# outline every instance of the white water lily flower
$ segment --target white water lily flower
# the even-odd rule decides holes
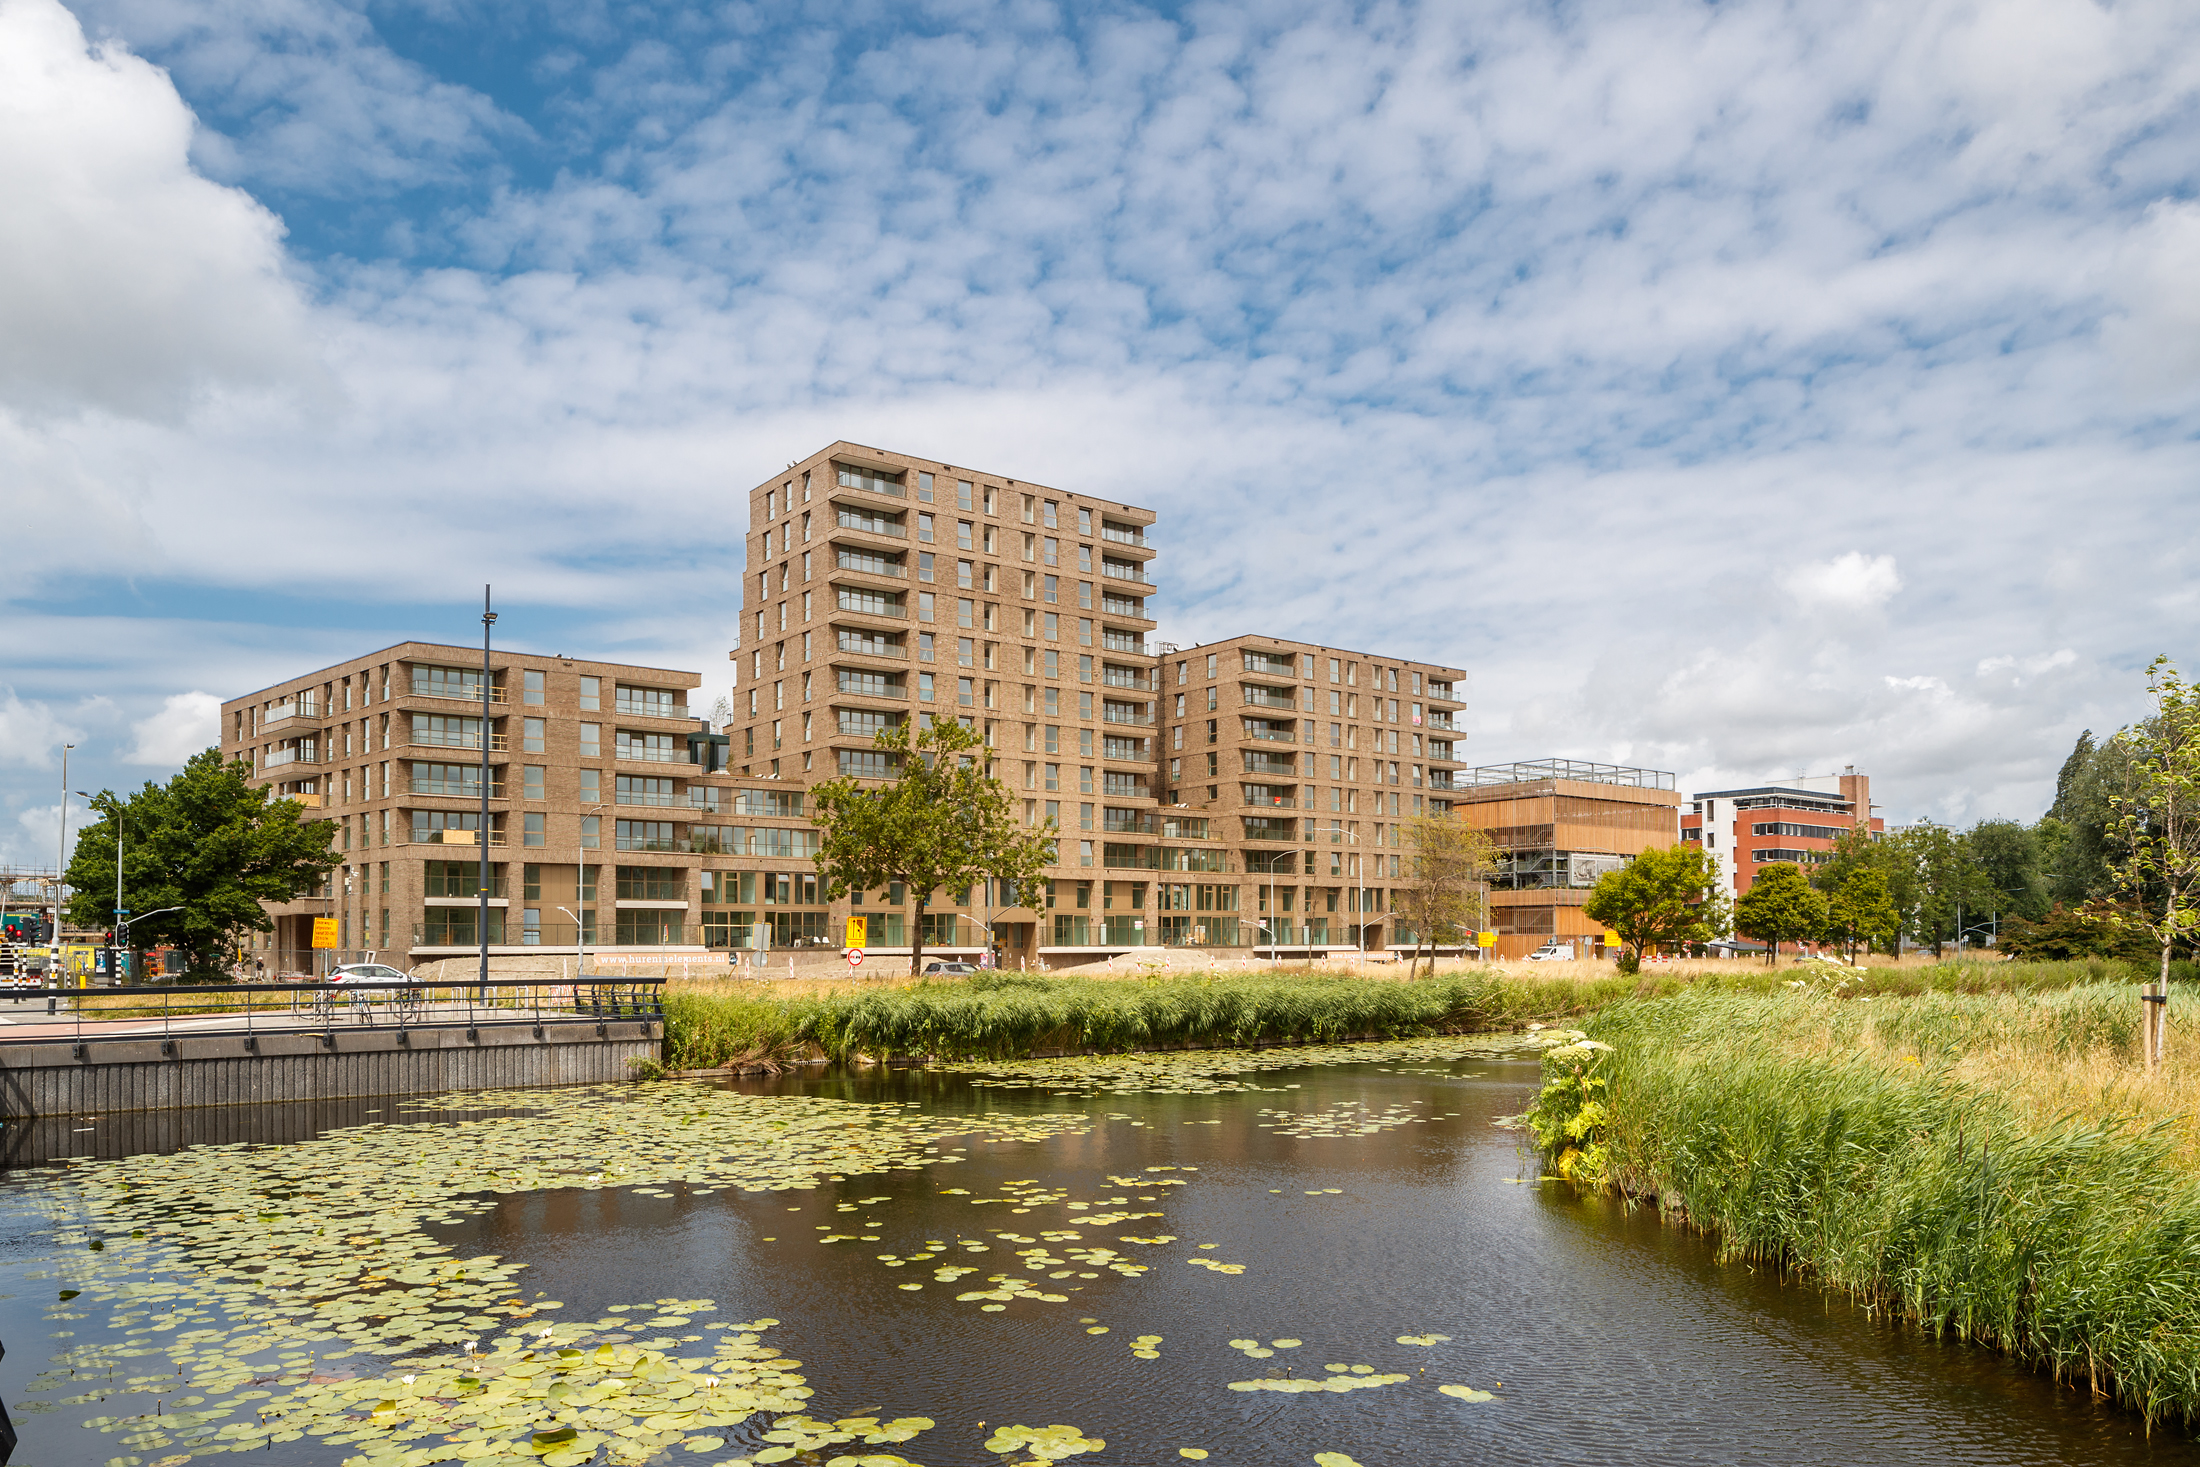
[[[400,1378],[403,1383],[409,1385],[415,1382],[416,1376],[408,1373]]]

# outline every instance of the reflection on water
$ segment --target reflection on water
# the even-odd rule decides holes
[[[1344,1451],[1368,1466],[1485,1461],[1588,1463],[2200,1463],[2187,1435],[2159,1432],[1980,1351],[1887,1328],[1841,1301],[1714,1258],[1704,1239],[1539,1179],[1517,1136],[1490,1123],[1525,1106],[1538,1074],[1533,1062],[1477,1060],[1448,1066],[1336,1066],[1261,1073],[1255,1092],[1124,1096],[990,1089],[922,1070],[793,1076],[735,1087],[921,1105],[935,1114],[996,1116],[1075,1111],[1099,1123],[1037,1142],[967,1139],[930,1169],[841,1179],[801,1192],[558,1190],[507,1197],[483,1215],[437,1231],[462,1254],[495,1253],[531,1265],[526,1291],[563,1301],[567,1320],[667,1297],[716,1299],[720,1318],[778,1317],[771,1341],[803,1364],[814,1416],[932,1416],[939,1426],[897,1450],[935,1467],[1000,1461],[983,1444],[1001,1425],[1068,1423],[1109,1443],[1095,1464],[1179,1461],[1179,1448],[1204,1448],[1216,1464],[1307,1464],[1316,1452]],[[0,1216],[1,1395],[41,1367],[51,1287],[35,1281],[52,1223],[18,1209]],[[102,1462],[117,1449],[75,1427],[88,1407],[29,1418],[20,1463]],[[1352,1392],[1230,1391],[1231,1382],[1354,1374],[1408,1379]],[[336,1462],[347,1450],[304,1442],[253,1455],[261,1463]],[[760,1445],[751,1429],[717,1452],[675,1458],[709,1463]],[[1004,1300],[958,1300],[958,1294],[1000,1291],[988,1275],[1029,1281]],[[1486,1404],[1439,1394],[1439,1383],[1492,1391]],[[934,1271],[949,1264],[972,1272],[943,1284]]]
[[[1316,1451],[1345,1450],[1365,1464],[1449,1462],[2187,1463],[2200,1459],[2181,1432],[2157,1433],[1976,1349],[1886,1328],[1845,1303],[1714,1258],[1707,1242],[1645,1214],[1538,1182],[1517,1136],[1490,1121],[1523,1108],[1538,1074],[1534,1063],[1474,1061],[1447,1075],[1335,1067],[1265,1075],[1297,1091],[1197,1096],[1057,1096],[971,1091],[956,1079],[911,1071],[755,1084],[949,1107],[1090,1111],[1124,1118],[1054,1141],[973,1146],[962,1164],[885,1179],[854,1178],[796,1199],[566,1194],[514,1198],[463,1231],[463,1245],[535,1264],[532,1284],[580,1311],[672,1294],[714,1297],[731,1314],[780,1316],[779,1346],[804,1361],[820,1413],[927,1414],[942,1424],[907,1450],[926,1463],[988,1463],[979,1423],[1071,1423],[1110,1442],[1102,1461],[1157,1462],[1198,1446],[1231,1463],[1307,1463]],[[1065,1208],[973,1204],[1028,1180],[1167,1214],[1085,1233],[1154,1265],[1145,1277],[1049,1280],[1070,1303],[1014,1302],[997,1314],[953,1300],[984,1277],[951,1288],[877,1258],[982,1240],[989,1273],[1015,1267],[1018,1242],[1075,1219]],[[1343,1394],[1237,1393],[1226,1385],[1270,1374],[1320,1375],[1332,1363],[1411,1374],[1411,1383]],[[1348,1135],[1277,1136],[1259,1111],[1327,1112],[1339,1102],[1426,1118]],[[1190,1186],[1139,1191],[1107,1182],[1131,1174],[1190,1176]],[[1228,1346],[1231,1339],[1304,1341],[1257,1361]],[[1436,1393],[1436,1382],[1494,1389],[1496,1401],[1473,1405]],[[880,1241],[819,1244],[820,1229],[846,1234],[851,1218]],[[1236,1277],[1186,1265],[1197,1256],[1247,1265]],[[1157,1361],[1134,1358],[1131,1339],[1161,1335]],[[1141,1248],[1115,1239],[1167,1233],[1175,1245]],[[1431,1348],[1395,1343],[1428,1332],[1452,1336]]]

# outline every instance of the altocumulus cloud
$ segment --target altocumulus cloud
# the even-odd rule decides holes
[[[196,659],[119,654],[112,607],[55,607],[40,624],[59,656],[14,678],[27,700],[114,694],[113,758],[163,747],[131,732],[186,689],[247,689],[316,655],[359,638],[460,634],[454,580],[497,580],[514,636],[716,672],[736,621],[743,488],[839,435],[1163,508],[1164,633],[1185,641],[1260,628],[1469,667],[1473,758],[1561,753],[1662,764],[1701,784],[1859,763],[1899,815],[2033,814],[2076,728],[2130,717],[2136,667],[2200,623],[2178,567],[2190,562],[2195,296],[2195,12],[2184,4],[2009,0],[1843,12],[1653,1],[1616,14],[1525,4],[1061,9],[1026,5],[730,11],[668,4],[620,30],[591,8],[84,3],[90,39],[50,0],[0,0],[6,45],[22,75],[65,78],[0,99],[0,156],[41,155],[12,175],[15,249],[67,249],[31,303],[0,278],[0,321],[88,321],[79,339],[42,327],[0,379],[0,455],[46,520],[77,543],[125,546],[151,637]],[[61,598],[75,568],[56,564],[19,594]]]

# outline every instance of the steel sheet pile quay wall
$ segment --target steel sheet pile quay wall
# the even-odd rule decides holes
[[[238,1011],[209,1014],[174,1012],[175,999],[203,996],[207,991],[142,992],[147,1004],[164,999],[171,1011],[101,1020],[81,1000],[141,996],[131,989],[35,995],[79,1004],[76,1012],[37,1032],[0,1039],[0,1113],[12,1124],[31,1119],[630,1080],[633,1061],[658,1059],[662,1043],[661,983],[621,979],[602,997],[591,984],[564,984],[503,1006],[469,1005],[407,989],[407,1002],[315,1002],[331,985],[295,985],[282,991],[288,1010],[249,1007],[267,991],[242,994]]]

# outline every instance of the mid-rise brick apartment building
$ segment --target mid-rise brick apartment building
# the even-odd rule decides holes
[[[1884,833],[1884,820],[1871,815],[1869,778],[1850,767],[1842,774],[1800,777],[1783,783],[1691,794],[1689,810],[1681,815],[1681,839],[1704,842],[1735,896],[1748,891],[1762,866],[1780,861],[1807,866],[1828,860],[1840,839],[1859,823],[1874,834]]]
[[[521,653],[493,653],[484,726],[480,649],[411,642],[294,678],[223,705],[224,752],[251,760],[256,778],[336,821],[341,865],[322,895],[274,909],[276,967],[305,969],[311,917],[337,918],[343,957],[371,952],[402,964],[474,951],[482,739],[490,741],[491,953],[572,953],[584,929],[592,952],[838,950],[847,916],[864,915],[874,956],[905,952],[916,933],[913,894],[889,889],[823,900],[808,790],[828,777],[888,778],[873,734],[908,719],[958,718],[982,736],[1029,823],[1057,825],[1059,861],[1037,890],[939,892],[924,919],[926,949],[974,956],[997,942],[1007,963],[1070,965],[1159,944],[1295,953],[1409,942],[1389,915],[1404,820],[1449,812],[1461,669],[1254,635],[1186,649],[1154,641],[1153,510],[842,441],[751,490],[733,719],[716,731],[687,706],[698,673]]]
[[[983,737],[1031,824],[1057,824],[1060,860],[1040,893],[945,892],[925,945],[975,952],[993,935],[1009,962],[1073,963],[1155,944],[1294,949],[1385,945],[1389,882],[1397,862],[1396,827],[1449,790],[1457,669],[1256,636],[1184,650],[1151,642],[1155,511],[907,454],[840,441],[752,489],[742,646],[733,652],[742,684],[731,758],[736,774],[797,787],[838,775],[883,779],[891,774],[870,744],[876,730],[911,719],[957,718]],[[830,907],[810,888],[818,926],[829,932],[859,909],[887,952],[904,947],[913,917],[909,893],[876,892]]]

